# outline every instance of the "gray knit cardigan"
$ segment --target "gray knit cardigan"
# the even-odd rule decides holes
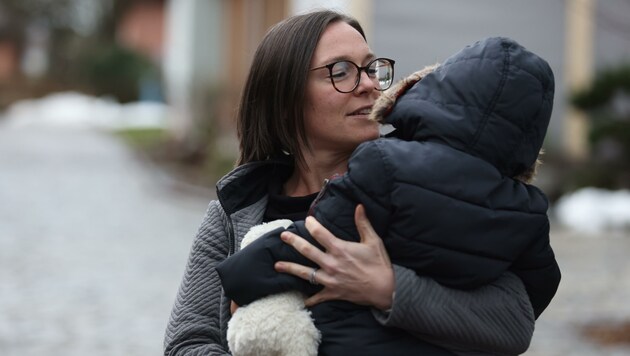
[[[211,201],[191,249],[185,273],[166,330],[164,344],[164,355],[230,355],[226,340],[227,323],[230,317],[229,300],[224,296],[215,266],[240,247],[240,242],[247,231],[253,226],[261,223],[267,203],[267,197],[263,190],[252,187],[252,192],[242,192],[254,184],[265,185],[263,170],[276,163],[271,160],[267,162],[256,162],[238,167],[218,182],[217,189],[219,200]],[[533,311],[523,284],[515,275],[507,273],[493,283],[478,289],[465,291],[446,288],[428,278],[418,276],[411,270],[394,265],[395,279],[395,291],[393,305],[389,312],[373,311],[375,318],[385,326],[401,328],[419,337],[452,350],[465,350],[459,354],[471,354],[470,350],[477,350],[483,354],[504,354],[511,355],[523,353],[528,347],[533,333],[535,321]],[[231,201],[231,192],[237,192],[242,197],[240,202]]]

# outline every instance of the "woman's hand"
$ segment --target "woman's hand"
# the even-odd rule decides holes
[[[324,286],[323,290],[304,301],[308,307],[329,300],[345,300],[356,304],[369,305],[382,310],[391,308],[394,289],[394,274],[389,257],[381,239],[373,229],[365,213],[363,205],[358,205],[355,211],[355,222],[361,238],[359,243],[342,240],[333,235],[312,217],[307,217],[305,225],[312,236],[325,248],[325,252],[320,250],[299,236],[289,232],[283,232],[281,236],[282,240],[289,244],[304,256],[320,266],[316,273],[315,281]],[[277,262],[275,267],[278,272],[283,272],[292,274],[306,280],[311,278],[313,268],[289,262]]]

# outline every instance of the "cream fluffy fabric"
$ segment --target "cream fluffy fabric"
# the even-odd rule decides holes
[[[293,356],[316,356],[321,336],[319,330],[315,327],[309,311],[304,308],[304,296],[298,292],[286,292],[265,297],[249,304],[238,308],[228,323],[227,337],[230,350],[234,356],[262,355]],[[282,227],[287,228],[292,222],[288,220],[278,220],[252,227],[242,241],[242,249],[267,232]]]

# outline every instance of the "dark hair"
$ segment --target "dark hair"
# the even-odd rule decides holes
[[[353,27],[365,38],[364,32],[358,21],[346,15],[328,10],[323,10],[290,17],[272,27],[265,36],[255,52],[246,83],[242,94],[237,116],[237,127],[240,149],[237,166],[253,161],[264,160],[272,156],[280,154],[284,151],[292,154],[295,161],[303,163],[304,158],[300,148],[300,142],[308,148],[304,122],[305,91],[311,60],[321,34],[331,23],[342,21]]]

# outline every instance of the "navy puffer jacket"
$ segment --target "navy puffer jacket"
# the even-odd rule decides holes
[[[329,182],[312,214],[336,235],[356,241],[358,236],[351,212],[357,203],[363,203],[376,232],[383,238],[392,261],[434,278],[441,283],[454,288],[473,288],[490,282],[510,268],[524,281],[537,317],[544,310],[554,295],[560,280],[560,272],[549,242],[548,202],[543,192],[535,187],[511,178],[521,174],[534,166],[543,142],[552,110],[554,87],[553,73],[545,61],[510,39],[490,38],[465,48],[408,88],[403,88],[389,114],[379,119],[396,127],[391,138],[363,143],[351,157],[347,174]]]
[[[546,308],[556,291],[560,278],[560,272],[549,242],[548,201],[538,188],[511,178],[534,166],[551,116],[554,88],[553,72],[544,60],[508,38],[489,38],[466,47],[421,79],[393,89],[388,95],[396,100],[394,107],[376,108],[374,112],[385,113],[379,119],[397,128],[389,137],[364,143],[358,147],[350,159],[347,173],[328,182],[312,206],[311,214],[335,235],[346,240],[359,241],[354,219],[356,204],[363,204],[374,229],[383,240],[393,263],[410,268],[449,287],[464,289],[478,287],[494,280],[507,270],[514,271],[524,282],[537,317]],[[226,294],[238,304],[244,305],[263,296],[291,289],[298,289],[310,295],[320,289],[292,276],[273,272],[273,261],[284,260],[313,265],[277,238],[281,229],[266,235],[222,263],[218,268]],[[318,318],[332,321],[345,309],[337,308],[338,315],[331,315],[331,309],[312,311],[319,328]],[[313,241],[301,222],[295,222],[290,229]],[[327,334],[322,330],[324,343]]]

